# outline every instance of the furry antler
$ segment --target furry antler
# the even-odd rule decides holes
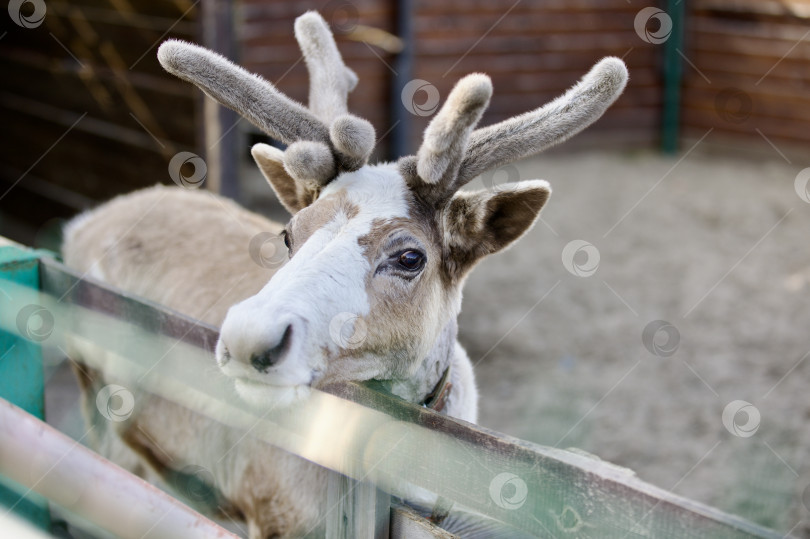
[[[335,148],[344,156],[353,159],[345,168],[354,170],[365,164],[373,149],[376,137],[373,127],[369,122],[348,113],[347,102],[349,93],[356,87],[358,80],[357,75],[345,65],[326,22],[316,11],[310,11],[295,19],[295,35],[304,56],[310,77],[309,108],[315,115],[330,127],[330,139]]]
[[[357,86],[358,78],[354,71],[345,65],[331,33],[322,17],[316,11],[310,11],[297,18],[294,25],[296,38],[302,51],[310,75],[309,109],[325,123],[329,124],[338,116],[347,113],[348,94]]]
[[[317,188],[326,184],[340,172],[356,170],[365,164],[374,147],[375,133],[370,123],[347,113],[347,96],[357,83],[357,77],[342,61],[331,33],[322,17],[315,12],[309,12],[296,19],[296,36],[304,54],[311,80],[310,105],[309,109],[281,93],[268,81],[239,67],[220,55],[198,46],[178,40],[170,40],[161,45],[158,54],[159,61],[167,71],[194,84],[222,104],[236,111],[270,136],[288,144],[288,150],[282,154],[260,148],[261,161],[256,157],[260,167],[268,160],[276,161],[283,154],[283,170],[297,181]],[[278,168],[270,164],[269,169],[277,174]]]
[[[254,158],[286,207],[294,212],[313,201],[322,187],[342,172],[356,170],[365,165],[374,147],[375,133],[370,123],[347,112],[347,96],[357,84],[357,75],[345,65],[326,22],[318,13],[310,11],[296,19],[295,34],[305,58],[310,76],[309,109],[289,98],[267,81],[237,66],[218,54],[182,41],[168,41],[159,48],[158,57],[166,70],[195,84],[221,103],[232,108],[271,136],[289,144],[285,153],[260,143],[252,149]],[[469,75],[459,82],[425,132],[424,141],[417,155],[400,158],[399,169],[408,183],[425,201],[441,205],[464,185],[483,172],[540,152],[571,137],[598,119],[623,91],[627,81],[627,70],[621,59],[609,57],[600,61],[567,93],[542,107],[491,126],[473,131],[488,103],[492,90],[490,79],[482,74]]]
[[[472,74],[463,78],[457,83],[439,112],[430,123],[425,132],[422,144],[417,155],[417,172],[422,180],[429,184],[445,184],[453,181],[458,173],[471,132],[480,119],[489,102],[492,92],[491,80],[485,74]]]
[[[436,203],[449,199],[458,189],[483,172],[540,152],[573,136],[597,120],[618,97],[625,87],[628,76],[624,63],[619,58],[607,57],[598,62],[573,88],[553,101],[537,109],[493,125],[475,130],[467,137],[470,127],[467,123],[449,120],[453,116],[444,114],[444,107],[427,128],[423,144],[417,155],[402,158],[399,163],[400,170],[413,188],[418,190],[426,200]],[[463,159],[458,157],[458,149],[449,143],[441,149],[441,140],[464,141]],[[461,161],[456,168],[457,173],[449,173],[448,164],[457,160]],[[455,89],[445,107],[454,99]],[[462,114],[458,118],[468,118]]]
[[[259,76],[248,72],[215,52],[180,40],[170,40],[163,43],[158,50],[158,58],[164,69],[178,77],[194,84],[220,103],[236,111],[270,136],[288,144],[301,140],[316,141],[329,144],[328,128],[313,114],[300,104],[281,93],[270,83]]]

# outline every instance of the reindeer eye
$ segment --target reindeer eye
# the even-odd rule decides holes
[[[291,244],[289,234],[286,229],[281,231],[281,235],[283,239],[285,245],[288,250],[291,248]]]
[[[416,271],[421,269],[424,265],[425,257],[421,252],[414,250],[408,250],[400,253],[398,260],[399,265],[404,269],[410,271]]]

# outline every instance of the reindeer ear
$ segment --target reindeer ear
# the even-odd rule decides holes
[[[251,153],[258,167],[276,194],[280,202],[292,215],[311,204],[318,197],[318,189],[316,185],[297,181],[284,169],[284,152],[274,147],[260,143],[254,145],[251,149]]]
[[[445,235],[445,245],[447,256],[446,264],[451,275],[456,278],[460,278],[476,264],[481,258],[506,248],[518,239],[531,228],[550,195],[551,191],[548,182],[540,180],[530,180],[516,183],[495,191],[489,190],[456,193],[448,203],[443,212]]]

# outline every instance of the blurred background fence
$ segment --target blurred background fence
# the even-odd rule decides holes
[[[492,77],[496,93],[482,124],[495,122],[538,106],[562,92],[603,55],[616,55],[627,61],[632,79],[625,93],[597,124],[565,147],[658,148],[669,137],[669,148],[713,129],[712,144],[752,152],[789,152],[810,142],[810,40],[810,0],[713,0],[645,2],[621,0],[449,0],[441,3],[412,0],[334,0],[324,1],[206,0],[142,1],[110,0],[42,0],[22,3],[17,17],[3,17],[0,44],[0,110],[6,127],[0,135],[0,222],[6,235],[29,244],[48,244],[61,219],[114,195],[159,182],[170,183],[167,162],[180,150],[192,151],[206,158],[209,187],[238,198],[239,165],[248,162],[247,145],[261,139],[253,127],[205,102],[198,91],[162,72],[155,55],[159,42],[172,37],[205,43],[272,81],[293,98],[307,102],[308,77],[292,32],[294,18],[307,9],[317,9],[330,21],[347,64],[358,72],[360,83],[350,98],[350,110],[374,123],[379,139],[377,158],[389,158],[414,151],[438,97],[444,98],[459,77],[471,71],[484,71]],[[422,80],[407,95],[402,90],[411,80]]]

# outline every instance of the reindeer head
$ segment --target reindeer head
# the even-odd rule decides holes
[[[177,40],[164,43],[157,54],[164,67],[243,115],[270,136],[287,144],[285,152],[264,144],[254,146],[251,153],[283,205],[293,214],[283,234],[291,257],[258,294],[231,307],[222,326],[216,357],[223,372],[237,379],[237,387],[245,397],[265,402],[307,393],[308,388],[334,380],[407,380],[423,369],[426,356],[455,339],[455,319],[460,308],[461,290],[466,275],[479,260],[512,244],[531,227],[550,194],[548,183],[538,180],[522,181],[494,191],[460,192],[460,188],[481,173],[538,152],[577,133],[598,118],[623,90],[627,77],[625,65],[616,58],[604,58],[567,94],[540,108],[489,127],[474,129],[491,97],[492,87],[488,76],[474,73],[460,80],[429,125],[417,155],[402,158],[396,163],[366,165],[376,139],[371,124],[347,113],[347,96],[358,79],[344,64],[327,25],[317,13],[310,12],[297,19],[295,29],[311,78],[309,109],[286,97],[268,82],[241,69],[215,53]]]

